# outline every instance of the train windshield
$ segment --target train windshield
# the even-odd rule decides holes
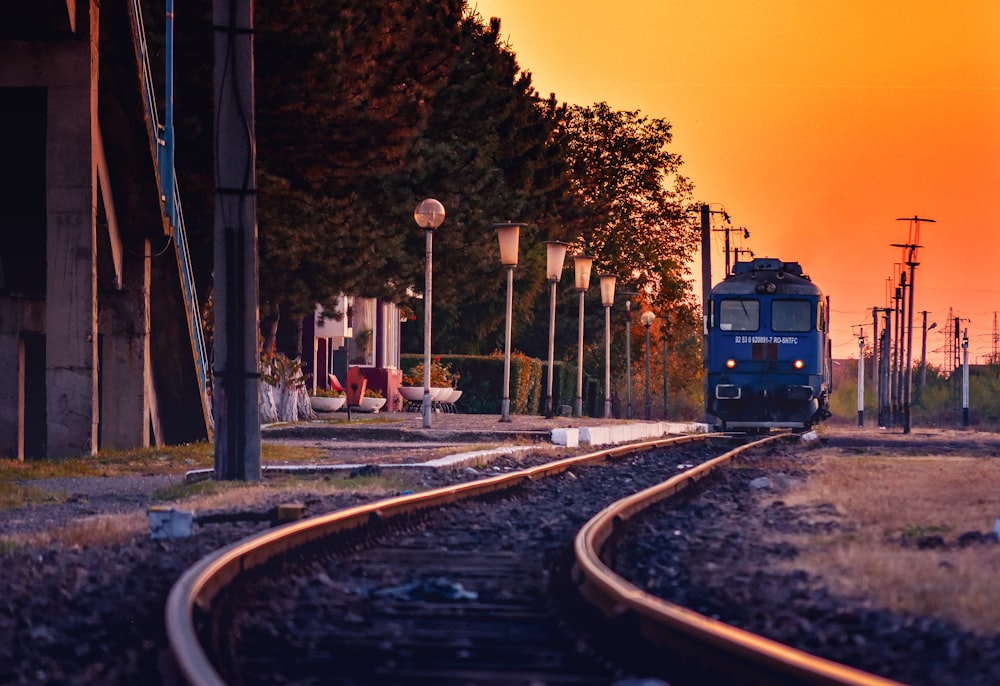
[[[806,332],[812,330],[812,324],[811,303],[807,301],[791,300],[774,300],[771,306],[771,327],[774,332]]]
[[[759,302],[755,300],[733,299],[727,299],[719,302],[719,328],[724,331],[755,331],[759,329]]]

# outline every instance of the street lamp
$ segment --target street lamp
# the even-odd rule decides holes
[[[575,285],[579,293],[579,318],[578,341],[577,388],[575,410],[575,416],[582,417],[583,356],[584,352],[583,348],[584,336],[584,301],[585,293],[589,285],[591,268],[594,257],[586,255],[575,255],[574,259],[575,277]]]
[[[556,298],[557,294],[557,285],[561,277],[568,244],[560,241],[546,241],[547,279],[550,283],[550,323],[548,356],[547,391],[545,405],[545,418],[552,418],[554,414],[553,409],[554,343]]]
[[[424,382],[422,413],[423,420],[422,424],[423,428],[431,428],[432,405],[430,397],[431,319],[432,267],[432,238],[433,230],[437,228],[443,223],[445,216],[445,209],[441,203],[435,199],[428,198],[420,202],[414,210],[414,219],[418,226],[426,230],[426,248],[424,306]]]
[[[626,418],[631,420],[632,414],[632,388],[631,363],[631,296],[626,302]]]
[[[611,368],[610,345],[611,334],[610,309],[614,302],[616,275],[602,274],[599,278],[602,303],[605,309],[605,391],[604,418],[611,418]]]
[[[512,302],[513,290],[513,272],[518,260],[519,228],[525,224],[507,222],[493,225],[497,232],[500,250],[501,263],[507,270],[507,289],[503,386],[504,390],[500,422],[511,422],[509,412],[510,408],[509,393],[510,369],[511,339]]]
[[[640,317],[641,322],[645,327],[645,416],[646,420],[651,420],[650,378],[650,327],[652,323],[656,318],[654,314],[649,311],[644,311]]]

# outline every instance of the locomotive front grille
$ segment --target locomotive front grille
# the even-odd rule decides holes
[[[717,399],[731,400],[740,399],[742,394],[742,390],[740,386],[732,384],[718,384],[715,389],[715,394]]]

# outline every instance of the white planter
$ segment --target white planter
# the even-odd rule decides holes
[[[386,400],[385,398],[363,397],[360,404],[356,409],[362,412],[368,412],[377,413],[385,404]]]
[[[340,409],[346,402],[346,397],[331,397],[311,396],[311,403],[312,409],[317,412],[334,412]]]
[[[398,389],[400,396],[405,400],[411,402],[421,402],[423,397],[423,387],[401,386]]]
[[[446,397],[450,395],[452,390],[451,387],[430,387],[430,399],[434,402],[444,402]]]

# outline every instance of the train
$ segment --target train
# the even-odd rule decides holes
[[[722,430],[743,430],[760,433],[776,429],[808,429],[830,416],[830,395],[832,388],[832,368],[829,300],[804,272],[800,264],[772,258],[754,258],[749,261],[737,261],[731,273],[712,288],[706,320],[706,412]]]

